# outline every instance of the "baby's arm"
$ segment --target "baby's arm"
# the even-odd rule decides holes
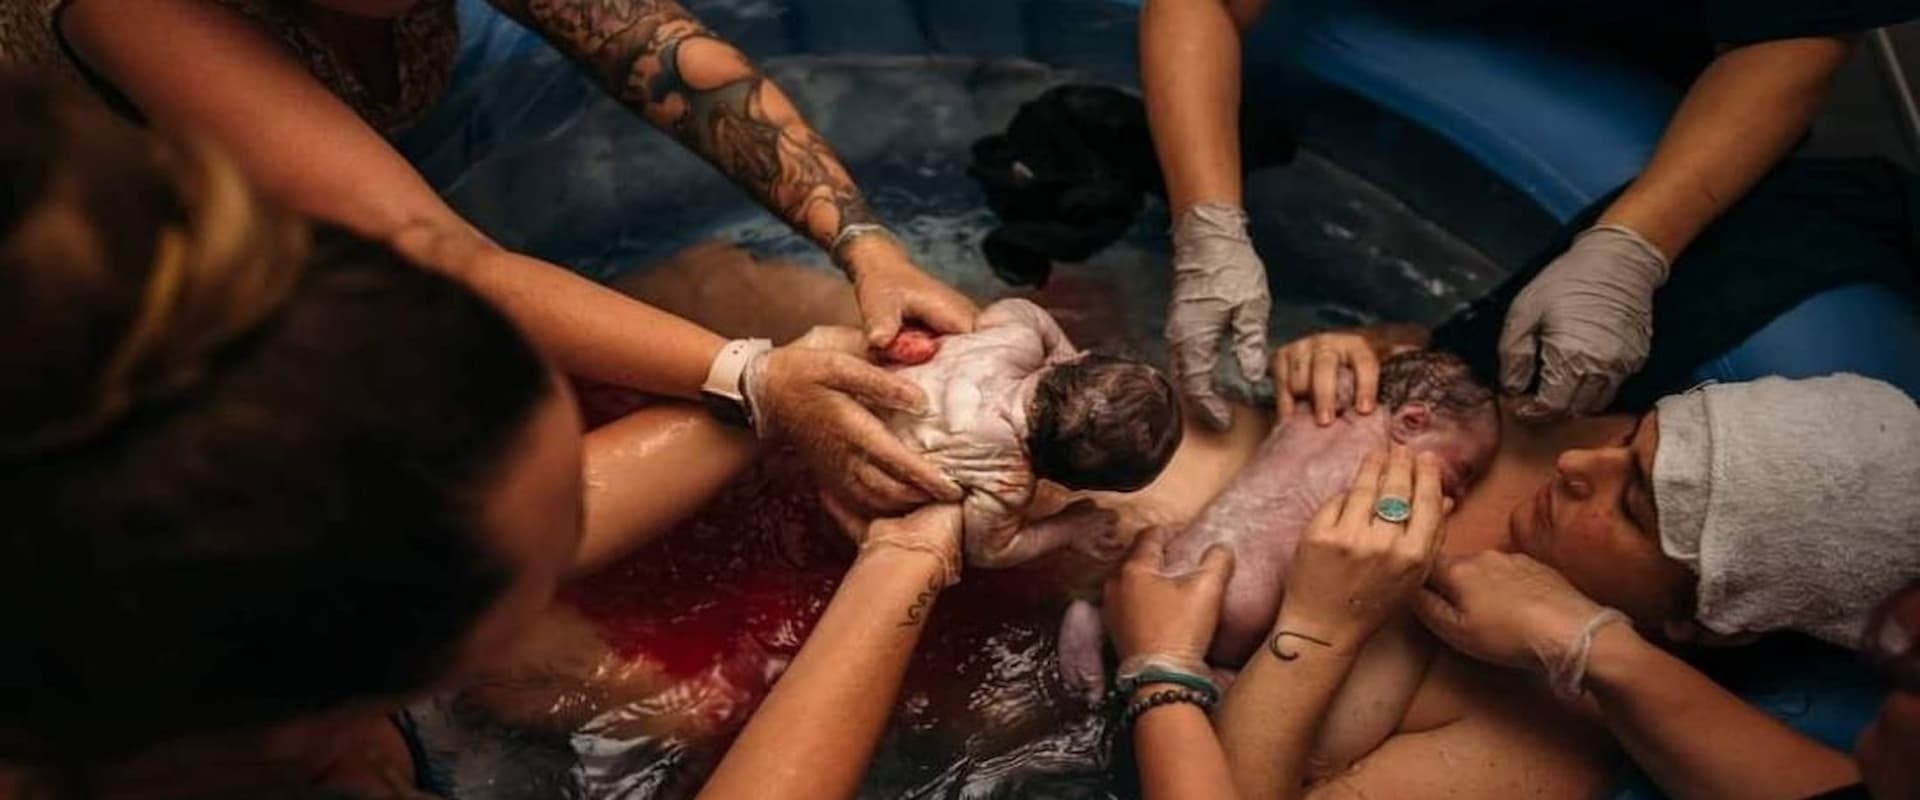
[[[975,505],[972,499],[985,493],[975,492],[969,495],[966,503],[968,526],[966,542],[970,564],[991,568],[1013,566],[1066,547],[1076,547],[1089,556],[1104,561],[1114,561],[1124,554],[1125,543],[1118,538],[1117,515],[1112,511],[1098,507],[1089,500],[1081,500],[1053,515],[1040,520],[1024,521],[1015,513],[1002,515],[999,511],[982,510],[980,522],[984,527],[976,537],[974,526]]]

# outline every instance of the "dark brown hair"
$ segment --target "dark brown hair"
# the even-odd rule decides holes
[[[1027,448],[1036,475],[1075,490],[1134,491],[1152,482],[1171,459],[1183,436],[1183,418],[1174,388],[1159,371],[1144,363],[1089,353],[1076,361],[1054,367],[1040,381],[1028,410],[1029,428]]]
[[[44,763],[121,752],[178,735],[272,724],[352,701],[415,692],[442,674],[466,633],[510,581],[510,569],[481,532],[480,503],[550,386],[543,362],[503,316],[457,284],[402,263],[387,249],[332,230],[311,234],[305,224],[257,200],[231,164],[211,149],[129,128],[88,101],[17,76],[0,76],[0,450],[0,632],[0,754]]]
[[[1418,402],[1428,405],[1435,413],[1456,419],[1466,419],[1487,409],[1494,400],[1493,392],[1478,382],[1465,360],[1451,353],[1432,350],[1415,350],[1394,355],[1381,362],[1379,385],[1380,402],[1385,408],[1394,409],[1408,402]]]

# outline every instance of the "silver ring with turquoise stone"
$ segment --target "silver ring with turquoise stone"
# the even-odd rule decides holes
[[[1383,496],[1378,499],[1374,506],[1374,513],[1379,519],[1391,523],[1404,523],[1411,517],[1411,505],[1407,499],[1394,496]]]

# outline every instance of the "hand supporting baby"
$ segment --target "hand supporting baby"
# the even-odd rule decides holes
[[[1439,460],[1427,452],[1415,456],[1407,447],[1396,445],[1389,454],[1371,453],[1360,468],[1348,493],[1325,502],[1296,548],[1288,587],[1274,630],[1275,648],[1282,633],[1338,651],[1356,652],[1424,581],[1446,538],[1442,521],[1452,504],[1443,495]],[[1409,516],[1397,522],[1381,515],[1375,503],[1380,497],[1411,499]]]
[[[1167,564],[1166,547],[1179,531],[1173,527],[1158,527],[1140,533],[1126,562],[1106,582],[1104,608],[1108,629],[1123,664],[1148,662],[1196,675],[1207,675],[1211,672],[1205,660],[1219,617],[1222,597],[1233,570],[1232,552],[1224,547],[1209,548],[1195,569],[1178,572]]]
[[[859,541],[861,557],[879,548],[894,548],[931,555],[940,561],[944,586],[952,586],[959,581],[962,565],[960,554],[962,518],[960,507],[952,503],[925,506],[904,517],[878,520],[867,526]]]
[[[747,368],[745,389],[757,417],[773,428],[768,437],[794,442],[836,507],[870,518],[903,512],[926,503],[956,501],[964,494],[958,484],[890,433],[870,409],[921,410],[928,402],[921,389],[873,366],[864,334],[852,328],[818,327],[794,342],[766,354]]]

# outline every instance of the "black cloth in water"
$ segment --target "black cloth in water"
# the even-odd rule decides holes
[[[1668,283],[1655,294],[1651,356],[1642,370],[1623,384],[1612,411],[1646,411],[1661,397],[1690,388],[1693,370],[1736,346],[1784,312],[1821,291],[1849,284],[1877,282],[1920,297],[1916,269],[1920,262],[1920,178],[1881,159],[1790,160],[1778,168],[1693,243],[1674,266]],[[1484,382],[1498,386],[1498,338],[1511,300],[1613,201],[1609,195],[1567,225],[1542,254],[1493,291],[1435,329],[1432,345],[1462,355]]]
[[[1003,221],[982,243],[985,256],[997,276],[1012,285],[1044,285],[1054,261],[1081,261],[1120,238],[1131,226],[1149,193],[1164,195],[1164,185],[1154,152],[1143,103],[1137,95],[1110,85],[1076,84],[1051,88],[1018,109],[1005,133],[981,138],[973,144],[969,174],[981,184],[989,206]],[[1258,150],[1248,150],[1242,163],[1249,169],[1290,159],[1293,150],[1292,137],[1264,132],[1241,140],[1259,142]],[[1258,116],[1242,114],[1244,129]]]

